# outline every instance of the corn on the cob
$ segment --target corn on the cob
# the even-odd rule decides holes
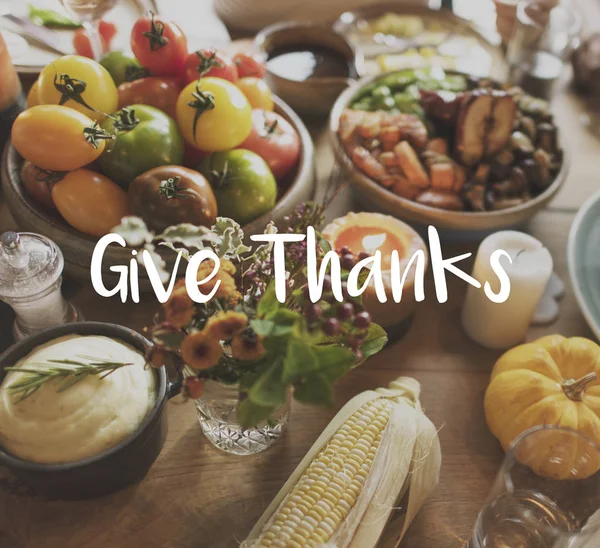
[[[244,545],[252,548],[283,547],[298,548],[327,546],[341,548],[367,548],[375,546],[398,500],[409,490],[408,502],[403,528],[397,540],[398,545],[411,522],[437,483],[441,461],[441,453],[436,429],[422,411],[419,401],[420,385],[413,379],[404,377],[392,382],[388,388],[364,392],[347,403],[327,427],[251,532]]]

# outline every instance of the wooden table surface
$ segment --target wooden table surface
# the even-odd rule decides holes
[[[427,414],[440,430],[443,459],[440,484],[414,522],[401,546],[408,548],[457,548],[464,546],[502,460],[502,449],[486,428],[482,403],[491,368],[500,353],[483,349],[470,341],[460,329],[459,312],[466,288],[464,283],[453,276],[449,281],[449,303],[438,305],[430,278],[425,301],[419,305],[413,325],[405,337],[344,378],[337,386],[336,408],[325,410],[294,404],[290,425],[282,440],[267,452],[247,458],[222,454],[203,438],[193,405],[174,400],[169,403],[169,433],[163,451],[146,478],[140,484],[105,498],[80,502],[49,501],[25,494],[6,471],[0,470],[0,548],[224,548],[238,545],[339,407],[358,392],[384,385],[400,375],[414,376],[422,384],[422,401]],[[583,103],[568,91],[556,98],[555,111],[563,138],[573,152],[573,167],[564,188],[552,205],[534,219],[527,229],[551,250],[557,274],[568,284],[559,319],[554,325],[529,330],[528,339],[555,332],[568,336],[592,336],[579,311],[567,276],[566,251],[568,232],[576,210],[597,189],[600,142],[583,128],[578,118],[584,111]],[[157,306],[150,295],[139,305],[123,305],[116,299],[100,299],[89,286],[79,289],[73,299],[89,320],[116,322],[138,329],[150,323]],[[333,162],[323,127],[313,123],[311,130],[317,146],[319,181],[326,181]],[[0,203],[0,230],[14,226],[4,205]],[[476,244],[446,245],[443,250],[450,255],[465,248],[475,252]],[[335,205],[336,213],[349,209],[349,196],[343,194]],[[399,528],[393,523],[386,533],[392,536]],[[7,338],[6,328],[0,332],[0,343]],[[390,545],[384,537],[379,546]],[[0,326],[6,325],[6,317],[0,319]]]

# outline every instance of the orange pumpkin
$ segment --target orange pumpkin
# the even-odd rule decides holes
[[[514,348],[503,355],[494,366],[484,402],[486,419],[491,432],[501,443],[505,451],[522,432],[538,425],[556,425],[573,429],[600,445],[600,346],[585,338],[568,338],[558,335],[553,335]],[[549,457],[553,450],[552,442],[546,447],[540,447],[532,466],[536,472],[559,479],[587,477],[600,469],[600,461],[596,455],[582,455],[583,448],[573,443],[568,458],[552,463]],[[571,472],[577,462],[577,474]],[[586,465],[582,466],[581,461],[587,459]]]

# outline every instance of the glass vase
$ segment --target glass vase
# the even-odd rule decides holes
[[[273,445],[282,435],[288,423],[290,410],[290,395],[288,391],[286,403],[280,407],[266,420],[250,428],[243,428],[239,423],[237,409],[239,401],[239,389],[237,384],[226,384],[215,381],[205,380],[203,395],[195,401],[200,424],[204,434],[212,444],[223,451],[238,455],[249,455],[261,452]]]

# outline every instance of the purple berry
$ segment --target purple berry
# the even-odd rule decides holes
[[[339,250],[339,254],[343,256],[351,253],[351,251],[346,245]]]
[[[343,320],[347,320],[351,318],[354,312],[354,306],[350,302],[346,302],[341,304],[337,307],[336,314],[338,319]]]
[[[354,267],[355,263],[355,258],[353,254],[349,253],[343,255],[341,261],[341,266],[346,270],[350,270]]]
[[[363,252],[360,252],[358,257],[360,261],[368,258],[372,255],[365,251],[361,251]]]
[[[358,313],[355,317],[354,322],[354,326],[360,329],[367,329],[371,322],[371,318],[369,313],[365,311]]]
[[[340,323],[337,319],[333,318],[327,318],[323,324],[323,332],[328,336],[335,336],[339,334],[341,329]]]
[[[329,275],[325,275],[323,279],[323,289],[324,291],[328,291],[331,289],[332,285],[331,276]]]
[[[309,321],[309,322],[313,322],[317,320],[321,317],[322,313],[322,310],[319,304],[312,304],[306,308],[306,315]]]

